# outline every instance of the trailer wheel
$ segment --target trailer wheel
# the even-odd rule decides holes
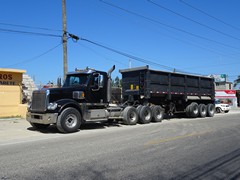
[[[210,104],[207,105],[207,116],[209,117],[213,117],[215,113],[215,109],[214,105],[210,103]]]
[[[143,106],[140,111],[139,116],[140,119],[139,120],[140,123],[145,124],[150,123],[152,119],[152,112],[150,107],[148,106]]]
[[[42,124],[34,123],[30,123],[33,128],[38,129],[45,129],[49,127],[51,125],[49,124]]]
[[[186,109],[186,116],[189,117],[190,117],[190,110],[191,104],[187,106]]]
[[[202,104],[199,104],[198,109],[199,107],[199,116],[204,118],[205,116],[206,118],[207,113],[207,109],[206,105]]]
[[[127,125],[136,125],[136,124],[138,120],[138,116],[136,108],[135,108],[131,106],[127,106],[123,111],[123,123]]]
[[[61,132],[65,133],[69,133],[77,131],[80,127],[81,123],[81,115],[78,110],[74,109],[76,108],[69,107],[69,108],[64,109],[61,113],[57,120],[57,129]]]
[[[155,122],[161,122],[164,116],[164,109],[159,106],[151,106],[152,114],[152,121]]]
[[[194,102],[192,103],[191,104],[187,106],[186,111],[187,116],[192,118],[196,118],[199,114],[198,104]]]

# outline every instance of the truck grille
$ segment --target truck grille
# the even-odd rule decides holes
[[[47,105],[47,95],[46,91],[40,90],[38,91],[34,91],[32,97],[32,101],[31,110],[34,111],[38,112],[42,112],[46,111]]]

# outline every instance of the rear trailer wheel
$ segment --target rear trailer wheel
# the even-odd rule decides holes
[[[30,123],[32,126],[33,127],[36,129],[45,129],[49,127],[51,125],[49,124],[42,124],[34,123]]]
[[[207,105],[207,116],[209,117],[213,117],[215,112],[215,106],[214,105],[210,103],[210,104]]]
[[[138,116],[137,111],[134,107],[130,106],[127,106],[123,111],[123,123],[127,125],[136,125],[136,124],[138,121]]]
[[[164,116],[164,109],[159,106],[151,106],[152,114],[152,121],[155,122],[161,122]]]
[[[203,117],[202,118],[206,117],[207,113],[207,109],[206,105],[202,104],[199,104],[198,109],[199,107],[199,117]]]
[[[69,107],[69,108],[64,109],[61,113],[57,120],[57,129],[61,132],[65,133],[69,133],[77,131],[80,127],[81,123],[81,116],[78,110],[74,109],[76,108]]]
[[[187,117],[194,118],[196,118],[199,114],[198,104],[194,102],[191,103],[191,104],[187,106],[186,111],[186,113]]]
[[[189,117],[190,117],[190,110],[191,104],[187,106],[186,109],[186,116]]]
[[[150,107],[148,106],[143,106],[140,111],[139,116],[140,119],[139,120],[140,123],[145,124],[150,123],[152,119],[152,112]]]

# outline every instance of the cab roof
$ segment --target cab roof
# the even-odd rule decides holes
[[[91,74],[96,72],[97,73],[105,73],[101,71],[99,71],[88,67],[85,69],[81,69],[75,68],[75,71],[69,72],[68,71],[67,75],[76,74]]]

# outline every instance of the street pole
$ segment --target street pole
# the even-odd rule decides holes
[[[66,17],[66,1],[64,0],[62,0],[62,16],[63,32],[63,38],[62,36],[63,44],[63,66],[64,76],[64,80],[65,80],[67,72],[68,72],[67,54],[67,32]]]

